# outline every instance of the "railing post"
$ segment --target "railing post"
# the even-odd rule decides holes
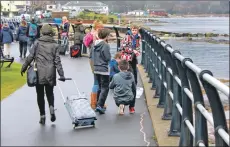
[[[149,33],[148,38],[148,51],[149,49],[148,56],[148,62],[149,60],[148,65],[148,75],[149,79],[148,83],[152,83],[152,74],[151,70],[152,66],[152,60],[151,56],[152,50],[151,43],[152,35],[153,34]]]
[[[144,34],[145,45],[144,43],[145,46],[144,49],[145,47],[145,52],[144,65],[145,72],[146,72],[147,66],[147,55],[148,51],[147,44],[147,32],[145,29]]]
[[[187,67],[187,72],[188,78],[190,82],[191,88],[191,90],[193,94],[195,110],[195,146],[199,146],[199,143],[204,143],[206,147],[208,147],[208,138],[207,121],[206,119],[202,114],[197,108],[197,105],[200,104],[203,106],[204,106],[204,102],[202,94],[201,87],[199,81],[195,72],[188,68]]]
[[[208,74],[212,76],[214,75],[210,72],[212,71],[204,70],[200,73],[199,77],[201,81],[206,93],[209,100],[212,112],[214,124],[215,134],[215,145],[218,146],[222,146],[226,147],[228,146],[224,140],[222,139],[218,133],[218,130],[221,129],[226,130],[224,131],[228,132],[226,121],[225,113],[224,110],[220,97],[216,88],[202,78],[204,74]]]
[[[177,60],[178,63],[177,64],[179,71],[180,78],[181,80],[182,88],[181,93],[182,91],[182,108],[183,112],[182,117],[181,134],[179,145],[180,146],[193,146],[193,136],[190,131],[186,124],[186,121],[188,121],[193,125],[192,105],[192,103],[188,96],[187,95],[184,91],[184,88],[186,88],[190,90],[188,79],[186,74],[186,70],[187,70],[185,66],[184,65],[185,61],[190,60],[192,59],[190,59],[186,58],[182,61]]]
[[[156,40],[156,37],[154,42],[154,46],[155,54],[154,52],[155,62],[155,68],[156,76],[155,74],[156,82],[156,88],[154,98],[160,98],[161,86],[161,80],[160,75],[161,77],[160,72],[160,60],[158,59],[158,55],[159,51],[157,50],[159,50],[159,46]]]
[[[144,30],[142,29],[139,31],[141,32],[142,44],[142,49],[141,47],[142,51],[141,64],[144,65],[145,63],[144,64],[145,58],[145,45],[146,41],[145,43],[145,37]]]
[[[172,120],[170,125],[170,129],[168,133],[168,136],[180,136],[181,128],[181,115],[176,105],[179,104],[181,106],[182,101],[181,92],[181,88],[179,84],[179,83],[174,79],[179,77],[178,72],[175,61],[175,53],[180,53],[180,52],[176,50],[172,52],[171,56],[168,56],[169,61],[171,64],[171,68],[173,72],[173,101],[172,116]],[[167,46],[164,47],[167,48]]]
[[[167,94],[166,88],[164,84],[164,83],[166,80],[166,70],[163,64],[164,59],[163,56],[163,52],[162,54],[163,49],[161,43],[161,42],[165,42],[161,40],[160,41],[159,43],[158,41],[158,47],[159,45],[158,52],[159,56],[160,54],[160,59],[158,59],[159,66],[159,70],[158,71],[161,76],[160,94],[160,98],[157,106],[159,108],[164,108],[165,101],[166,97],[166,92]]]
[[[158,61],[157,52],[159,47],[157,42],[156,40],[156,36],[151,37],[153,38],[152,45],[152,57],[153,63],[152,67],[153,65],[154,78],[153,78],[155,82],[153,82],[152,86],[152,90],[155,90],[155,95],[154,93],[153,98],[159,98],[160,96],[160,89],[161,79],[158,77],[160,76],[159,69]]]
[[[164,120],[171,120],[172,118],[172,100],[169,94],[169,92],[173,91],[171,90],[172,88],[172,77],[168,71],[167,72],[167,67],[164,69],[166,70],[165,74],[166,72],[165,84],[167,84],[166,94],[165,96],[164,111],[162,118]]]
[[[167,88],[166,91],[167,91],[165,100],[164,113],[162,117],[163,120],[171,120],[172,118],[172,104],[173,100],[172,102],[173,97],[170,94],[170,92],[174,92],[172,91],[173,87],[173,76],[169,73],[168,68],[171,67],[171,63],[169,59],[170,55],[168,51],[167,52],[165,48],[171,45],[165,45],[167,46],[163,47],[163,55],[165,63],[164,68],[165,66],[166,74],[166,78],[165,83],[167,84]]]
[[[149,70],[149,40],[148,42],[149,36],[149,32],[147,32],[146,35],[146,68],[145,72],[147,73],[147,77],[149,77],[148,68]]]
[[[117,51],[119,51],[120,47],[120,36],[118,30],[114,25],[113,27],[114,29],[116,34],[117,44]]]
[[[151,74],[152,82],[151,80],[152,84],[151,90],[155,90],[156,86],[156,76],[157,74],[155,70],[156,62],[155,63],[155,58],[154,54],[155,56],[154,49],[154,37],[156,36],[152,35],[151,36],[150,44],[151,42],[150,46],[151,46],[150,56],[151,58],[151,66],[150,64],[151,70]]]

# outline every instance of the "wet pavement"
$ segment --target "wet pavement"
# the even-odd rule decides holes
[[[97,114],[96,128],[88,128],[76,130],[73,129],[70,117],[64,105],[60,92],[56,86],[54,90],[55,96],[55,104],[57,120],[53,123],[50,122],[48,106],[46,103],[46,110],[47,118],[46,125],[42,126],[38,123],[39,119],[39,111],[37,105],[35,88],[31,88],[26,85],[24,86],[5,99],[1,103],[1,146],[15,146],[13,145],[21,146],[148,146],[154,146],[156,145],[153,139],[153,133],[152,124],[145,101],[144,94],[140,98],[136,100],[136,113],[132,115],[129,114],[127,108],[124,116],[117,116],[117,108],[110,92],[106,102],[107,106],[106,114],[102,115]],[[61,57],[62,62],[65,74],[65,77],[70,77],[77,81],[79,90],[85,93],[89,99],[93,81],[93,76],[90,69],[88,58],[81,57],[83,58],[72,59],[67,55]],[[76,89],[71,81],[68,81],[59,83],[64,92],[65,96],[76,94]],[[18,43],[13,43],[11,49],[12,55],[16,58],[16,62],[21,60],[18,58],[19,54]],[[140,82],[138,86],[142,86]],[[146,139],[143,139],[145,135]]]

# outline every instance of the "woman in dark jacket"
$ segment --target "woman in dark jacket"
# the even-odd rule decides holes
[[[26,57],[27,49],[27,44],[28,40],[27,33],[28,35],[27,30],[27,25],[26,21],[23,20],[21,23],[20,27],[18,29],[16,36],[16,40],[19,41],[19,45],[20,57],[19,55],[20,59],[22,57],[22,53],[24,53],[24,58]]]
[[[74,36],[74,43],[75,45],[79,45],[80,49],[80,58],[81,56],[82,49],[83,39],[85,34],[84,33],[85,29],[83,25],[83,23],[81,19],[78,19],[76,24],[74,26],[74,33],[75,31]]]
[[[31,51],[29,55],[26,59],[25,62],[22,67],[21,71],[22,75],[27,69],[35,57],[36,61],[37,72],[38,78],[38,84],[36,85],[37,99],[38,104],[40,112],[40,124],[45,124],[45,107],[44,94],[44,90],[45,88],[47,98],[49,105],[50,113],[51,117],[51,121],[53,122],[57,119],[56,118],[54,111],[54,95],[53,90],[56,85],[56,68],[61,79],[60,80],[64,81],[65,77],[64,78],[64,73],[59,55],[59,47],[55,40],[54,41],[52,28],[51,26],[47,24],[42,27],[42,32],[43,36],[37,40],[33,46],[32,45]]]

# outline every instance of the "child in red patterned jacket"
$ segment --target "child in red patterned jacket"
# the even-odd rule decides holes
[[[123,40],[122,39],[121,45],[122,43],[121,49],[122,47],[121,54],[121,59],[126,60],[129,62],[130,71],[133,73],[135,80],[136,85],[137,83],[137,65],[138,63],[137,58],[140,54],[140,40],[141,38],[139,34],[138,35],[139,29],[139,27],[135,25],[131,26],[131,32],[127,34]]]

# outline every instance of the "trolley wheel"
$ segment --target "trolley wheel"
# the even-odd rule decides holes
[[[73,128],[74,130],[78,128],[77,127],[74,123]]]
[[[95,127],[95,123],[94,121],[90,124],[94,127]]]

